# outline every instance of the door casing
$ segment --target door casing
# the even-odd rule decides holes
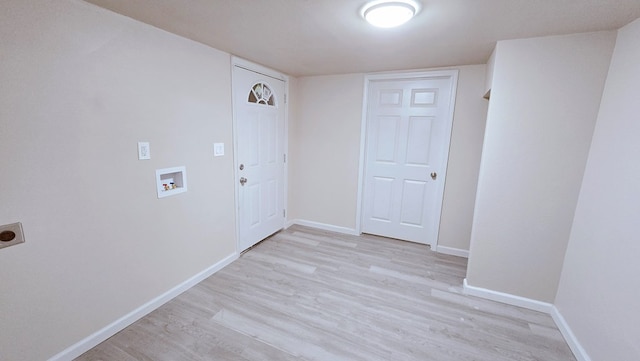
[[[285,114],[284,117],[284,134],[283,138],[284,154],[287,159],[284,163],[284,181],[283,205],[286,215],[284,219],[285,229],[287,224],[288,214],[287,210],[288,208],[288,129],[289,103],[287,99],[289,92],[289,77],[281,73],[274,70],[238,57],[232,57],[231,61],[232,87],[235,86],[233,78],[233,71],[234,67],[238,67],[261,74],[266,76],[284,81],[285,92],[284,97]],[[234,93],[232,88],[232,108],[234,164],[234,187],[235,219],[236,247],[236,253],[240,253],[240,198],[239,169],[240,161],[238,158],[238,128]]]
[[[366,155],[369,95],[369,86],[372,81],[379,80],[413,80],[421,78],[440,77],[450,77],[452,82],[450,105],[446,117],[446,138],[444,142],[444,146],[445,150],[442,154],[442,169],[438,175],[443,180],[437,184],[436,197],[439,203],[435,217],[438,220],[429,236],[433,241],[430,246],[432,250],[437,251],[439,228],[441,219],[442,207],[448,162],[456,95],[457,91],[458,69],[445,70],[405,72],[379,73],[366,75],[364,82],[361,127],[361,137],[359,167],[356,219],[356,230],[357,234],[362,234],[362,228],[363,207],[364,201],[363,196]]]

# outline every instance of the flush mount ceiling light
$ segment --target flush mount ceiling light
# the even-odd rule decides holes
[[[399,26],[405,23],[418,13],[419,7],[418,2],[411,0],[378,0],[367,3],[361,10],[361,14],[365,20],[376,27],[389,28]]]

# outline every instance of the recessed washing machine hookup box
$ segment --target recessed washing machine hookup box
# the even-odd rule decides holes
[[[156,170],[156,174],[157,194],[158,198],[162,198],[173,195],[186,192],[187,190],[187,185],[186,168],[183,166],[179,167],[175,167]]]

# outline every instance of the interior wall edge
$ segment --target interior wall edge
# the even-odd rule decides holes
[[[486,299],[549,314],[560,331],[571,350],[578,361],[591,361],[591,359],[577,338],[559,310],[554,304],[531,299],[488,289],[469,285],[466,277],[463,282],[463,292],[468,295]]]
[[[575,335],[570,327],[557,307],[553,304],[552,309],[550,314],[555,323],[558,328],[578,361],[591,361],[591,359]]]

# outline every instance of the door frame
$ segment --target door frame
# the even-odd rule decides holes
[[[381,80],[399,81],[406,80],[415,80],[421,78],[444,77],[450,77],[452,82],[451,95],[449,106],[445,121],[447,122],[445,134],[448,134],[445,140],[442,164],[443,168],[441,172],[442,180],[438,185],[436,193],[436,197],[440,202],[435,219],[435,223],[432,228],[433,230],[430,236],[433,241],[430,245],[432,251],[438,251],[438,241],[447,171],[452,131],[459,70],[455,69],[447,69],[445,70],[427,70],[421,71],[399,72],[369,73],[365,75],[364,81],[360,143],[360,151],[358,177],[357,204],[356,215],[356,230],[357,234],[362,234],[363,213],[362,209],[364,204],[363,193],[365,179],[364,177],[366,160],[368,104],[369,92],[369,86],[372,81]]]
[[[284,129],[283,142],[284,152],[286,159],[284,163],[283,185],[284,189],[283,196],[283,205],[285,212],[284,224],[286,228],[288,217],[288,166],[289,162],[288,149],[288,129],[289,107],[288,95],[289,93],[289,77],[286,75],[274,70],[250,61],[232,55],[230,68],[231,76],[231,88],[232,120],[233,143],[234,185],[235,223],[235,252],[237,255],[240,251],[240,200],[239,195],[240,189],[238,180],[239,178],[238,140],[238,130],[236,108],[236,103],[234,95],[234,90],[235,82],[233,77],[234,67],[238,67],[261,74],[268,77],[283,81],[285,92],[283,95],[284,107]]]

